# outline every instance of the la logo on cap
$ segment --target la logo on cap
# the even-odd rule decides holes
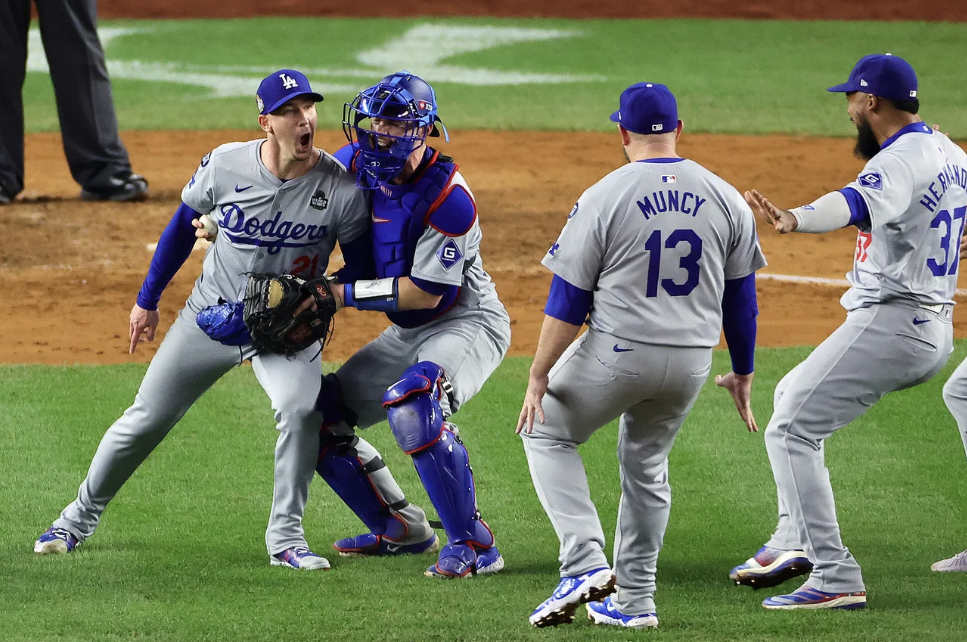
[[[284,89],[291,89],[299,86],[296,80],[284,73],[279,75],[282,80]]]

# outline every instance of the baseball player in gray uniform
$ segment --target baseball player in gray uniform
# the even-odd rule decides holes
[[[35,543],[35,553],[67,553],[90,537],[109,501],[200,395],[229,370],[250,358],[257,378],[270,398],[279,432],[275,455],[275,489],[265,542],[272,564],[305,569],[328,569],[328,561],[310,551],[303,536],[302,517],[318,454],[320,415],[315,406],[321,375],[320,348],[309,348],[292,357],[256,353],[251,344],[225,345],[208,337],[196,322],[196,314],[210,306],[242,299],[248,272],[291,273],[310,276],[324,273],[335,242],[339,241],[349,261],[355,255],[351,248],[369,243],[367,199],[340,163],[312,145],[317,119],[315,104],[324,97],[312,91],[304,74],[287,68],[265,77],[258,90],[259,122],[267,138],[223,145],[206,155],[182,193],[182,205],[162,235],[130,320],[131,353],[140,341],[153,339],[159,320],[157,306],[163,290],[191,252],[196,232],[193,222],[209,212],[221,232],[205,254],[203,269],[189,298],[149,366],[133,405],[105,433],[76,499]]]
[[[317,471],[370,530],[334,543],[341,555],[392,555],[440,551],[438,559],[424,574],[441,579],[497,572],[505,566],[492,532],[481,518],[468,453],[450,416],[478,392],[500,363],[510,344],[510,319],[483,264],[480,250],[481,234],[474,197],[456,162],[429,146],[428,137],[446,136],[434,90],[425,80],[403,70],[360,92],[344,109],[344,130],[351,142],[334,155],[355,173],[360,186],[372,189],[372,248],[376,280],[340,280],[333,293],[347,306],[387,313],[392,325],[324,380],[318,403],[325,417]],[[353,430],[370,426],[387,419],[397,443],[411,458],[449,540],[441,549],[423,511],[408,503],[376,450]]]
[[[943,367],[952,349],[951,316],[959,263],[958,250],[967,211],[967,155],[944,135],[925,125],[918,116],[918,82],[913,68],[902,58],[888,54],[864,56],[854,67],[847,82],[828,89],[847,94],[849,116],[858,129],[856,154],[868,162],[854,182],[807,205],[790,211],[778,209],[758,192],[747,193],[748,202],[780,232],[822,233],[850,225],[859,229],[853,269],[847,276],[852,285],[840,301],[848,312],[845,322],[777,384],[773,415],[764,436],[779,495],[779,522],[773,537],[747,562],[731,570],[734,582],[759,587],[773,586],[794,576],[810,573],[806,582],[793,593],[765,599],[763,606],[770,609],[856,609],[866,607],[865,587],[858,563],[841,541],[828,472],[824,464],[824,440],[868,410],[883,395],[927,381]]]
[[[658,627],[654,596],[656,565],[670,511],[668,456],[677,434],[709,375],[713,350],[724,328],[734,371],[715,381],[730,391],[749,430],[757,430],[750,405],[756,323],[755,272],[766,264],[757,240],[754,216],[738,190],[695,162],[678,157],[675,145],[682,128],[674,97],[665,85],[641,82],[626,89],[611,120],[617,123],[628,163],[608,175],[579,197],[560,236],[542,261],[554,274],[538,346],[518,424],[536,491],[560,541],[561,580],[551,597],[534,610],[528,621],[539,628],[572,621],[576,608],[587,601],[588,615],[595,623],[637,628]],[[604,554],[605,541],[577,447],[614,418],[620,418],[618,447],[621,487],[613,573]],[[589,312],[588,331],[574,341]]]

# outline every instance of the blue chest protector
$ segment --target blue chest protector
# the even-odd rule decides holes
[[[430,216],[447,196],[451,181],[458,168],[453,160],[429,148],[427,158],[414,181],[400,185],[385,184],[373,191],[371,238],[377,278],[405,277],[411,275],[417,244],[428,228]],[[460,293],[460,287],[432,284],[440,288],[432,293],[443,295],[440,303],[432,309],[403,311],[387,313],[388,318],[396,325],[407,328],[418,327],[440,316],[455,303]],[[355,151],[350,145],[338,150],[335,156],[354,172]]]

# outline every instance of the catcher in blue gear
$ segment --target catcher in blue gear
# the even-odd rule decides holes
[[[437,98],[430,84],[404,70],[359,93],[344,109],[344,130],[350,143],[334,155],[356,176],[358,186],[371,190],[372,249],[375,265],[374,279],[333,285],[333,293],[341,305],[386,313],[393,325],[349,359],[335,374],[325,377],[317,406],[325,416],[317,471],[364,523],[370,532],[335,542],[334,547],[343,555],[389,555],[436,551],[440,545],[423,511],[409,503],[375,449],[354,431],[387,419],[398,443],[412,460],[449,540],[426,575],[447,578],[497,572],[504,566],[490,527],[481,519],[467,450],[449,417],[478,392],[505,355],[510,343],[510,319],[483,267],[479,250],[481,235],[474,198],[455,161],[427,145],[427,137],[449,137],[437,113]]]

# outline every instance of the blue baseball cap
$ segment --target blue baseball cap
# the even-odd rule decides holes
[[[320,102],[325,99],[322,95],[312,91],[308,80],[305,75],[298,71],[291,69],[282,69],[262,79],[257,91],[256,98],[260,114],[264,115],[273,112],[286,102],[298,96],[306,95],[316,102]]]
[[[678,121],[677,102],[671,91],[663,84],[642,82],[630,86],[621,93],[619,101],[619,109],[610,116],[611,121],[619,124],[627,130],[640,134],[662,134],[676,131]]]
[[[917,98],[918,88],[918,79],[912,66],[902,58],[888,53],[866,55],[858,61],[851,72],[847,82],[828,88],[828,92],[862,92],[893,100],[906,101]]]

